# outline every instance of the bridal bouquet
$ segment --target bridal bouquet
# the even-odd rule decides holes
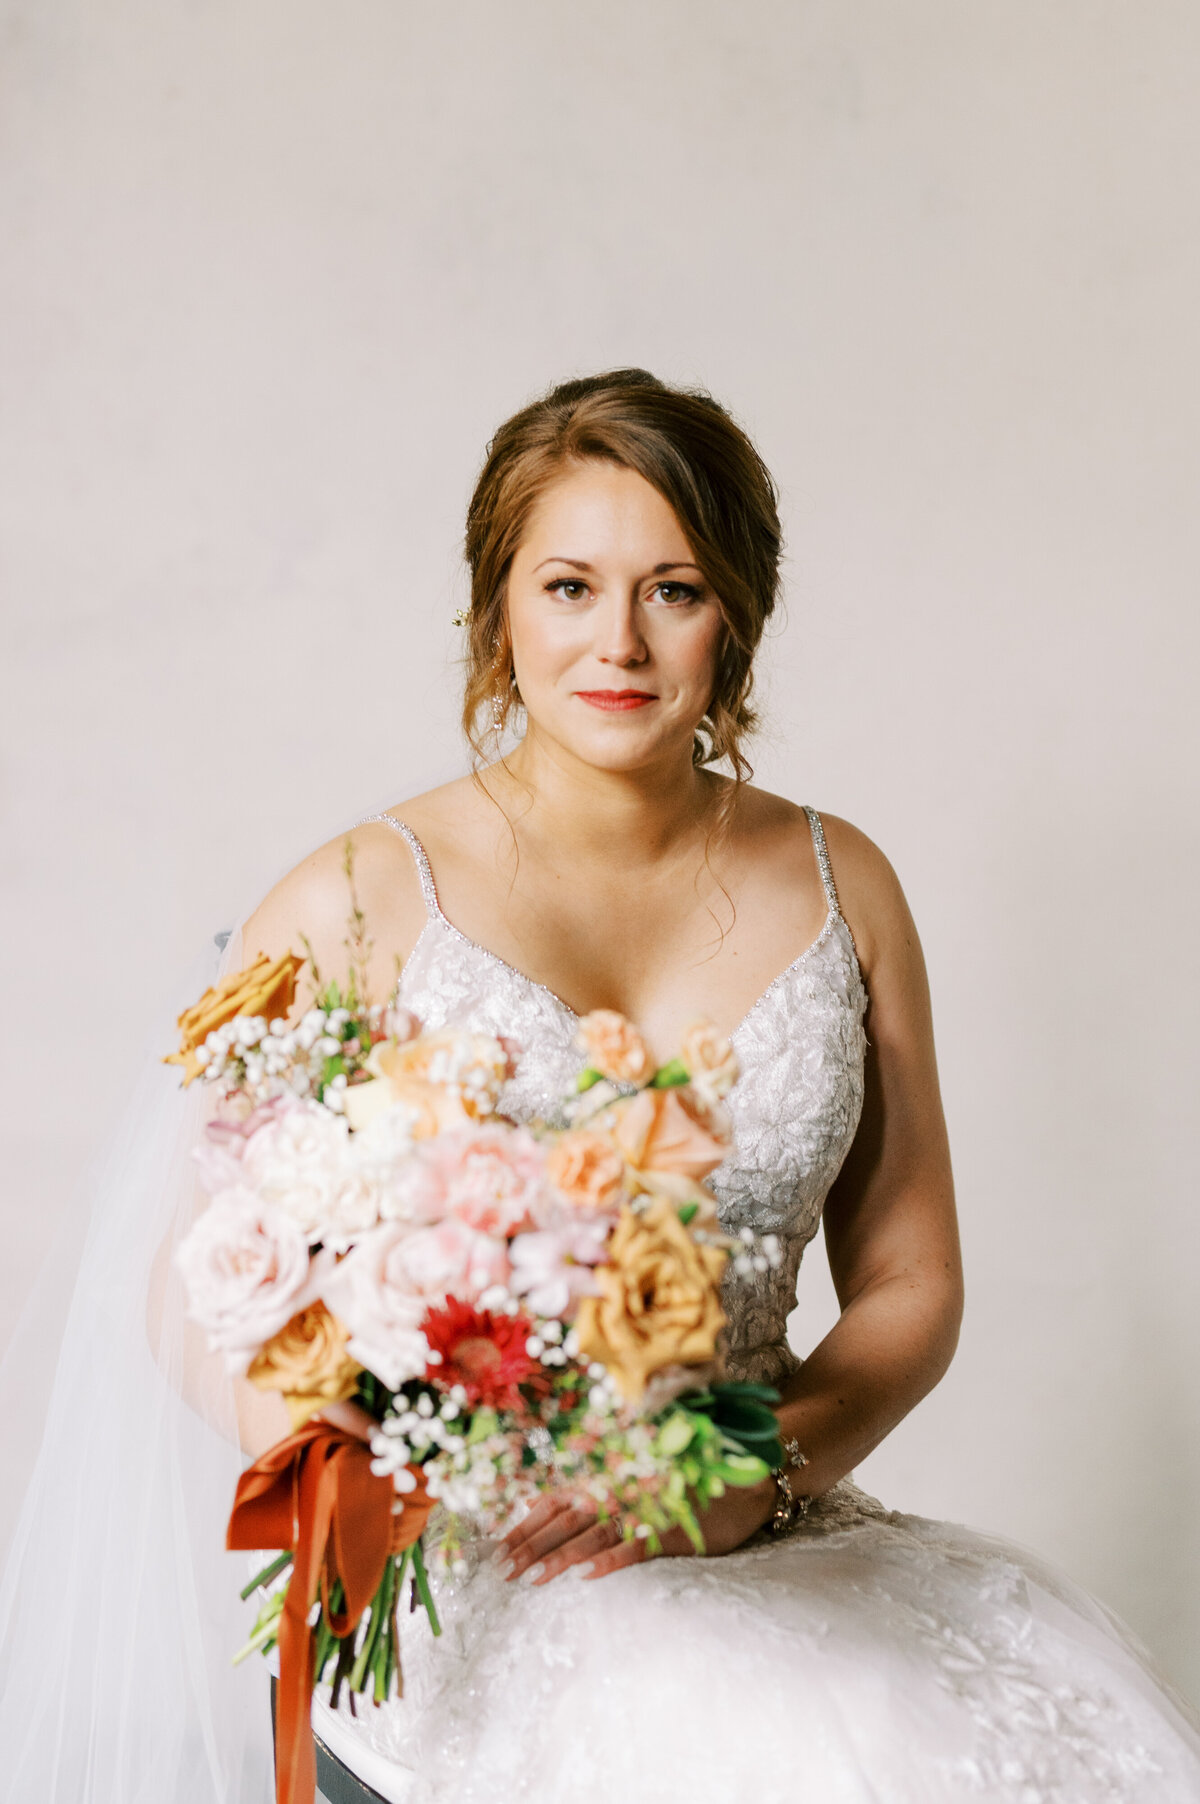
[[[585,1067],[550,1119],[522,1125],[499,1112],[501,1093],[521,1054],[512,1039],[452,1029],[430,1030],[396,1002],[367,1002],[362,914],[353,906],[348,982],[324,982],[311,956],[260,957],[181,1015],[177,1063],[215,1088],[217,1103],[196,1156],[209,1202],[176,1254],[191,1314],[233,1373],[283,1396],[294,1432],[242,1474],[227,1535],[230,1548],[280,1550],[244,1590],[267,1592],[244,1655],[280,1646],[277,1781],[280,1800],[314,1795],[307,1703],[323,1678],[380,1702],[402,1689],[397,1611],[405,1583],[440,1632],[427,1569],[436,1524],[436,1558],[461,1570],[466,1536],[490,1533],[542,1489],[569,1487],[656,1552],[667,1529],[681,1527],[704,1550],[696,1511],[731,1485],[757,1484],[779,1460],[772,1390],[721,1378],[721,1283],[729,1266],[745,1277],[779,1260],[776,1241],[724,1235],[704,1179],[728,1153],[731,1127],[722,1099],[738,1074],[731,1046],[703,1022],[689,1029],[676,1059],[657,1067],[636,1027],[610,1010],[584,1016],[577,1032]],[[369,1441],[320,1418],[329,1405],[353,1401],[370,1417]],[[289,1026],[299,977],[308,964],[313,1006]]]

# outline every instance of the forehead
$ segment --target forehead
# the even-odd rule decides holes
[[[661,493],[637,472],[613,463],[594,460],[568,468],[545,490],[532,510],[517,555],[520,560],[535,562],[553,556],[595,563],[606,557],[627,556],[638,562],[690,561],[691,548],[676,514]]]

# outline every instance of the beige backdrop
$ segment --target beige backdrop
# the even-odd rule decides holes
[[[861,824],[900,871],[927,949],[964,1231],[970,1308],[953,1372],[860,1474],[887,1502],[1004,1531],[1050,1554],[1127,1616],[1185,1688],[1199,1694],[1198,1543],[1194,893],[1198,859],[1190,692],[1197,666],[1200,17],[1192,1],[1016,0],[605,1],[219,0],[9,0],[0,6],[0,577],[4,592],[3,1070],[5,1202],[0,1321],[9,1323],[65,1198],[194,952],[300,854],[366,808],[402,799],[459,769],[454,667],[460,516],[488,431],[549,380],[626,361],[708,385],[747,422],[781,483],[790,550],[788,620],[762,659],[771,728],[759,747],[759,781]],[[803,1282],[796,1345],[818,1339],[832,1307],[818,1247]],[[0,1501],[10,1512],[33,1433],[14,1423]],[[42,1049],[46,1022],[73,1035],[71,1060]]]

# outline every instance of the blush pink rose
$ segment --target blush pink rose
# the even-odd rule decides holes
[[[221,1191],[191,1229],[176,1253],[176,1262],[188,1299],[188,1313],[206,1332],[211,1347],[224,1353],[228,1371],[243,1374],[261,1347],[315,1297],[316,1273],[310,1261],[307,1238],[292,1218],[245,1187]]]
[[[425,1369],[430,1351],[420,1327],[428,1302],[414,1284],[403,1257],[405,1247],[413,1232],[406,1223],[388,1222],[366,1233],[325,1278],[320,1293],[327,1307],[348,1330],[348,1350],[352,1357],[394,1390]]]

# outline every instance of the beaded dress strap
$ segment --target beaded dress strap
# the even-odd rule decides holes
[[[405,839],[410,847],[417,869],[422,895],[430,918],[444,919],[438,899],[430,862],[423,846],[413,829],[385,812],[364,817],[353,825],[359,826],[376,822],[386,825]]]
[[[809,822],[816,857],[828,906],[832,913],[841,915],[822,823],[819,813],[809,805],[804,805],[804,810]]]

